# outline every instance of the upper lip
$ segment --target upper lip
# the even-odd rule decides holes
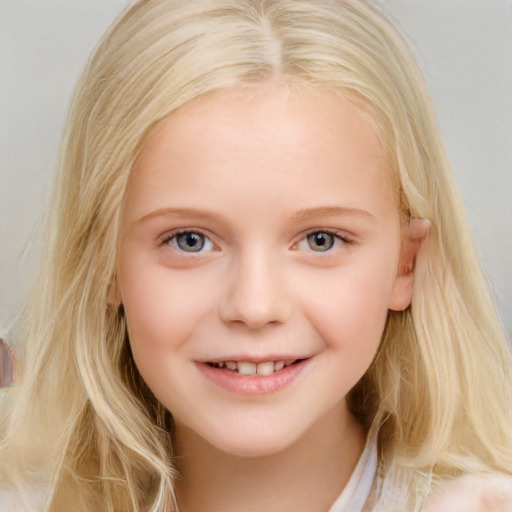
[[[313,356],[293,355],[287,355],[279,354],[277,355],[256,356],[244,355],[232,355],[220,357],[214,357],[207,359],[202,359],[198,362],[209,363],[216,363],[229,361],[242,362],[250,362],[255,364],[272,361],[294,361],[307,359]]]

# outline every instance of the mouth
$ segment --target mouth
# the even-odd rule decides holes
[[[306,359],[294,359],[292,360],[266,361],[261,362],[239,361],[229,360],[229,361],[207,362],[208,366],[230,372],[239,374],[243,376],[257,376],[266,377],[278,373],[291,366],[300,363]]]
[[[229,360],[206,361],[202,363],[198,363],[198,367],[205,377],[219,387],[229,392],[244,396],[251,396],[266,395],[280,391],[293,383],[308,367],[312,366],[313,357],[290,359],[278,358],[274,360],[247,361],[241,357],[238,361],[234,358]]]

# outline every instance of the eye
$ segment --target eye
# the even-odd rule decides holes
[[[169,236],[163,241],[174,249],[185,252],[194,253],[209,251],[214,248],[212,241],[205,235],[199,232],[191,231],[183,231]]]
[[[297,244],[297,249],[302,250],[309,250],[317,252],[326,252],[344,243],[348,243],[348,241],[338,235],[328,231],[316,231],[310,233]]]
[[[336,240],[333,234],[322,232],[316,232],[310,234],[306,237],[308,245],[312,250],[322,252],[330,250],[334,245]]]

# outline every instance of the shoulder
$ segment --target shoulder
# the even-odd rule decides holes
[[[512,512],[512,476],[499,473],[493,473],[485,476],[468,475],[460,477],[441,485],[427,501],[423,512],[440,512],[444,511],[457,512]]]

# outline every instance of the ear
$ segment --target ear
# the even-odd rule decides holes
[[[392,290],[388,304],[388,308],[395,311],[403,311],[410,305],[412,296],[416,258],[423,243],[428,236],[430,228],[430,221],[426,219],[411,219],[405,227],[402,234],[402,240],[400,257],[396,279]]]
[[[114,309],[118,308],[121,304],[121,297],[118,286],[117,281],[117,277],[116,279],[115,275],[108,287],[107,294],[107,304],[109,308]]]

